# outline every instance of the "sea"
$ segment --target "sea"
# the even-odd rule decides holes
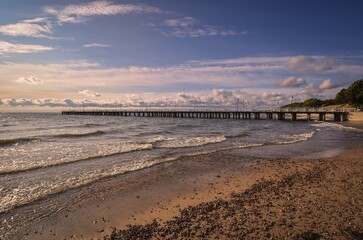
[[[0,238],[6,234],[7,229],[11,228],[12,211],[48,197],[88,185],[106,178],[152,167],[154,165],[183,159],[183,157],[197,157],[206,154],[241,149],[241,157],[249,154],[265,157],[295,157],[304,159],[305,156],[324,157],[338,154],[354,143],[362,141],[363,131],[346,123],[294,121],[218,119],[158,118],[110,116],[83,116],[61,115],[61,113],[0,113],[0,221]]]

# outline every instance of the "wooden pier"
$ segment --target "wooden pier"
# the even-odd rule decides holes
[[[330,110],[326,111],[275,111],[225,111],[208,111],[186,110],[91,110],[69,110],[67,111],[62,111],[62,115],[83,115],[106,116],[138,117],[154,117],[177,118],[195,118],[218,119],[249,119],[258,120],[262,119],[267,120],[286,120],[295,121],[300,120],[311,121],[315,120],[320,121],[325,121],[329,120],[334,121],[348,121],[349,112],[341,111],[334,111]]]

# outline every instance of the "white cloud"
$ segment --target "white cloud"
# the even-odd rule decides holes
[[[327,79],[325,80],[319,85],[319,89],[324,90],[333,89],[339,87],[339,85],[333,83],[331,79]]]
[[[305,56],[301,55],[299,56],[295,56],[290,58],[287,62],[287,67],[288,69],[293,71],[305,73],[310,72],[315,72],[317,73],[331,70],[335,67],[336,63],[331,59],[321,57]]]
[[[201,102],[200,98],[192,95],[193,94],[189,94],[182,92],[176,94],[176,98],[178,102],[186,103],[190,103]]]
[[[76,5],[69,5],[63,8],[45,7],[44,11],[49,14],[55,15],[60,23],[64,22],[73,23],[77,23],[85,21],[87,17],[95,16],[108,15],[126,14],[137,13],[159,13],[162,11],[157,8],[145,5],[123,4],[116,4],[112,2],[108,1],[96,1],[94,2]]]
[[[35,45],[19,44],[11,43],[3,41],[0,41],[0,54],[9,53],[31,53],[47,51],[53,50],[53,48],[51,47],[40,45]]]
[[[279,80],[276,84],[278,87],[282,87],[291,88],[299,87],[306,84],[306,82],[303,78],[293,77],[289,77],[284,79]]]
[[[100,93],[96,92],[86,89],[87,90],[80,91],[77,93],[85,95],[89,97],[100,97],[101,95]]]
[[[43,81],[40,79],[33,76],[29,76],[27,77],[21,77],[16,80],[15,81],[15,82],[20,83],[25,83],[33,85],[38,85],[43,84]]]
[[[90,47],[102,47],[100,48],[106,47],[110,47],[110,45],[95,43],[89,43],[91,44],[86,44],[82,46],[89,48]]]
[[[36,19],[24,20],[24,21],[13,24],[4,25],[0,25],[0,33],[5,35],[12,36],[23,36],[41,38],[46,37],[50,37],[47,35],[52,33],[52,26],[48,18],[34,18]]]

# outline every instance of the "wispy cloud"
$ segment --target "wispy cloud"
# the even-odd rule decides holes
[[[276,84],[278,87],[291,88],[299,87],[306,84],[306,83],[305,79],[296,77],[290,77],[283,79],[279,80]]]
[[[50,38],[48,35],[52,33],[52,25],[48,18],[34,18],[36,19],[31,19],[22,21],[14,24],[0,25],[0,33],[5,35],[12,36],[22,36],[40,38]]]
[[[53,48],[51,47],[41,45],[37,45],[19,44],[11,43],[3,41],[0,41],[0,54],[9,53],[31,53],[47,51],[53,50]]]
[[[185,18],[173,19],[168,19],[163,22],[164,25],[171,27],[187,27],[195,24],[199,22],[198,20],[192,17],[183,17]]]
[[[94,16],[109,15],[125,14],[140,13],[159,13],[162,11],[157,8],[145,5],[125,4],[116,4],[110,1],[97,1],[89,3],[74,5],[69,5],[63,8],[45,7],[44,10],[47,14],[55,15],[60,23],[66,22],[71,23],[77,23],[86,21],[88,17]]]
[[[93,91],[92,91],[88,89],[80,91],[77,93],[85,95],[89,97],[100,97],[101,95],[100,93]]]
[[[91,44],[86,44],[82,46],[89,48],[98,47],[104,48],[105,47],[110,47],[110,45],[95,43],[89,43]]]
[[[33,76],[28,76],[26,77],[21,77],[16,80],[15,81],[15,82],[20,83],[25,83],[33,85],[38,85],[43,84],[43,81],[40,79]]]
[[[185,17],[181,18],[168,19],[163,22],[163,26],[162,33],[166,36],[178,37],[183,38],[190,37],[192,38],[210,36],[230,36],[247,34],[247,31],[237,31],[232,29],[228,29],[217,26],[200,24],[200,21],[195,18],[191,17]]]

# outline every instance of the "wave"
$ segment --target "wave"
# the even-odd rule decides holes
[[[177,156],[168,156],[156,158],[149,161],[134,162],[126,166],[115,165],[111,167],[106,171],[96,171],[90,172],[82,176],[78,176],[55,184],[47,181],[41,182],[41,186],[21,186],[27,193],[19,193],[19,188],[11,190],[9,189],[0,189],[2,192],[6,193],[0,200],[0,213],[5,212],[12,209],[32,202],[50,195],[58,193],[86,185],[104,178],[141,170],[160,164],[173,161],[180,160],[185,157],[194,157],[213,153],[221,151],[262,146],[264,144],[240,144],[238,145],[201,151],[182,154]]]
[[[85,137],[97,135],[101,135],[106,133],[106,132],[99,130],[97,130],[92,132],[78,133],[69,133],[54,135],[51,137],[66,138],[72,138]]]
[[[314,131],[311,132],[298,134],[292,135],[279,135],[279,139],[274,140],[270,141],[275,144],[290,144],[298,142],[305,141],[309,140],[315,133]]]
[[[142,140],[137,143],[141,144],[151,144],[161,142],[166,140],[169,138],[162,136],[156,136],[154,137]]]
[[[163,148],[180,148],[195,147],[204,145],[217,143],[222,142],[226,140],[226,138],[223,134],[219,136],[205,137],[191,137],[171,138],[167,138],[163,141],[156,147]]]
[[[112,166],[105,171],[100,170],[89,172],[83,175],[64,180],[55,184],[49,181],[42,181],[40,185],[32,186],[34,185],[29,186],[25,181],[22,185],[15,189],[5,189],[0,187],[1,192],[5,194],[0,199],[0,213],[5,212],[12,209],[35,201],[44,197],[86,185],[104,178],[110,177],[140,170],[155,166],[162,163],[180,160],[185,157],[194,157],[213,153],[221,151],[244,148],[263,146],[263,144],[240,144],[240,145],[195,152],[188,153],[176,156],[156,158],[149,161],[134,162],[129,165],[118,165],[116,164]]]
[[[22,165],[19,162],[16,166],[16,168],[12,168],[6,165],[0,166],[0,174],[12,174],[22,172],[55,166],[68,164],[76,162],[89,160],[101,157],[106,157],[119,154],[132,152],[136,151],[149,150],[153,148],[152,144],[124,143],[119,145],[111,147],[108,147],[104,150],[100,149],[95,152],[87,154],[89,155],[80,156],[77,158],[73,158],[76,156],[72,156],[69,158],[66,157],[55,160],[51,162],[47,161],[41,161],[31,162],[30,166],[28,161],[26,164]]]
[[[24,137],[24,138],[5,139],[0,139],[0,147],[2,147],[14,145],[23,144],[31,142],[38,139],[38,138],[33,137],[29,137],[29,138]]]
[[[94,127],[103,126],[106,124],[101,124],[91,123],[87,123],[89,124],[79,125],[82,127]]]
[[[351,131],[362,132],[363,130],[361,129],[356,128],[347,126],[344,126],[340,124],[334,123],[323,122],[319,123],[315,123],[314,125],[316,125],[318,127],[327,128],[331,128],[336,130],[347,131]],[[320,129],[317,130],[320,131]]]
[[[15,124],[2,124],[1,127],[5,127],[16,126]]]
[[[226,138],[233,138],[246,137],[250,136],[250,133],[246,132],[243,132],[235,134],[230,134],[226,135]]]

